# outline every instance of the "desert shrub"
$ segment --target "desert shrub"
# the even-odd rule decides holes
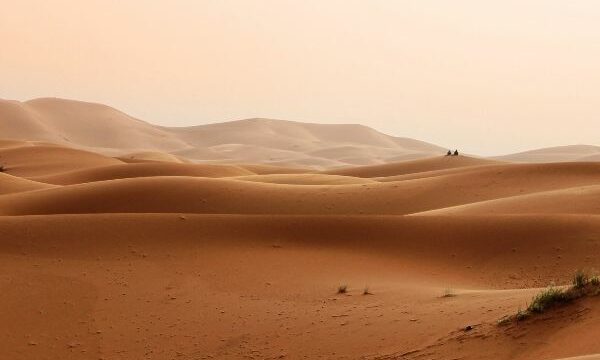
[[[575,288],[580,289],[584,288],[588,283],[589,281],[589,277],[586,272],[582,271],[583,270],[578,270],[574,275],[572,283]]]
[[[519,309],[515,315],[504,317],[498,320],[498,325],[502,325],[507,324],[514,319],[518,321],[524,320],[535,313],[542,313],[553,306],[567,303],[586,296],[595,296],[600,295],[600,277],[596,275],[590,276],[584,271],[578,270],[575,274],[572,281],[572,286],[566,289],[556,288],[551,286],[534,296],[531,301],[526,310]]]
[[[530,316],[530,314],[527,310],[523,310],[519,308],[515,316],[515,318],[517,321],[521,321],[524,320]]]
[[[533,298],[527,309],[529,312],[536,313],[540,313],[544,312],[547,308],[551,307],[557,304],[566,302],[571,299],[568,294],[564,290],[557,288],[549,287],[538,294]]]
[[[366,287],[363,290],[363,295],[372,295],[372,293],[370,291],[368,286],[364,286]]]
[[[0,163],[0,172],[4,172],[5,170],[5,169],[4,165],[1,165]]]
[[[501,326],[506,325],[511,323],[512,319],[512,317],[510,316],[505,316],[503,317],[497,321],[497,325]]]
[[[343,294],[347,293],[347,285],[340,285],[338,288],[337,293],[339,294]]]

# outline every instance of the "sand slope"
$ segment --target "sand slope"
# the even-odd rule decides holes
[[[54,186],[21,178],[4,173],[0,173],[0,195],[2,195],[20,192],[24,192],[36,190],[53,188]]]
[[[352,176],[365,178],[386,177],[420,173],[434,171],[458,168],[472,166],[480,166],[500,163],[495,161],[464,156],[435,156],[437,157],[408,161],[398,162],[387,164],[358,167],[352,167],[325,171],[326,174]]]
[[[29,193],[10,195],[5,203],[0,205],[0,213],[7,215],[89,213],[127,213],[131,212],[170,213],[176,212],[232,214],[363,214],[402,215],[508,197],[573,187],[597,184],[600,178],[600,163],[564,163],[556,164],[498,166],[494,168],[487,167],[462,173],[406,181],[342,185],[288,185],[221,178],[217,179],[182,176],[159,176],[131,178],[80,184]],[[107,176],[103,169],[84,172],[85,182],[90,181],[92,176]],[[66,178],[54,177],[57,183],[72,181],[79,175],[68,174]],[[172,164],[171,168],[189,172],[189,166]],[[146,166],[143,170],[155,175],[160,168]],[[118,168],[123,172],[128,173],[131,165]],[[115,177],[116,170],[108,168],[108,175]],[[118,177],[134,176],[122,174]],[[142,168],[139,163],[136,169]]]
[[[580,254],[589,252],[588,264],[598,263],[597,241],[591,242],[600,230],[598,217],[503,217],[496,219],[481,217],[436,218],[370,217],[302,217],[191,215],[101,215],[14,217],[0,217],[0,272],[12,269],[11,276],[0,277],[3,294],[0,305],[12,311],[0,313],[3,326],[0,340],[7,357],[18,359],[45,356],[56,358],[138,358],[149,352],[159,359],[211,356],[215,358],[235,359],[250,355],[261,358],[289,357],[294,358],[346,358],[383,356],[422,348],[426,344],[456,334],[464,325],[491,322],[527,302],[533,290],[488,290],[541,286],[550,281],[564,282],[569,269],[580,264]],[[459,353],[446,348],[452,341],[444,341],[434,352],[441,358],[471,354],[488,360],[501,353],[501,358],[535,359],[534,353],[548,347],[532,328],[532,336],[498,342],[492,327],[486,341],[468,341]],[[580,337],[570,346],[554,351],[562,356],[578,355],[578,351],[592,351],[599,346]],[[450,283],[458,295],[452,298],[439,297]],[[335,295],[339,283],[349,283],[349,295]],[[586,313],[580,326],[593,323],[596,313]],[[360,295],[366,283],[373,295]],[[546,259],[555,257],[559,247],[561,258],[549,263]],[[557,327],[562,323],[559,316],[554,321]],[[520,352],[525,346],[531,353]]]
[[[235,177],[236,180],[240,180],[265,183],[299,185],[339,185],[362,184],[375,184],[373,180],[351,177],[334,175],[316,174],[273,174],[269,175],[252,175]]]
[[[16,176],[27,177],[52,174],[92,167],[122,164],[119,160],[101,155],[96,153],[59,146],[28,144],[27,146],[23,146],[0,149],[0,161],[8,173]]]
[[[168,153],[152,151],[147,151],[145,152],[132,153],[119,156],[118,159],[122,161],[127,163],[150,162],[166,162],[183,163],[187,162],[186,160],[178,157],[174,155]]]
[[[594,214],[600,215],[600,185],[564,189],[511,197],[440,209],[422,213],[418,215],[423,215],[492,214]]]
[[[45,183],[61,185],[68,185],[116,179],[148,177],[169,176],[204,177],[227,177],[236,176],[253,175],[255,174],[241,167],[229,165],[190,164],[170,163],[159,163],[151,162],[149,163],[141,163],[121,164],[93,167],[45,176],[30,177],[34,180]]]

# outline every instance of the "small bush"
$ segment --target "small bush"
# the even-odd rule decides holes
[[[363,295],[371,295],[373,294],[369,291],[369,287],[367,286],[366,285],[363,291]]]
[[[528,306],[527,311],[534,313],[540,313],[544,312],[547,308],[551,307],[559,303],[567,302],[570,298],[566,292],[558,288],[550,287],[536,295],[532,300],[531,304]]]
[[[512,320],[512,317],[510,316],[504,316],[504,317],[500,319],[497,321],[497,325],[501,326],[510,324]]]
[[[519,309],[516,314],[515,317],[517,321],[521,321],[524,320],[530,316],[530,314],[527,310],[523,310],[519,308]]]
[[[590,280],[588,274],[581,270],[578,270],[575,274],[572,282],[574,287],[578,289],[582,289],[583,288],[587,285]]]
[[[337,293],[339,294],[343,294],[347,293],[347,285],[340,285],[338,288]]]
[[[5,169],[4,165],[1,165],[0,163],[0,172],[4,172],[5,170]]]
[[[590,280],[590,284],[597,287],[598,286],[600,286],[600,278],[596,275],[597,276],[593,276]]]

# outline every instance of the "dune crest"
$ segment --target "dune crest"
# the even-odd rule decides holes
[[[0,195],[10,194],[37,190],[54,188],[54,186],[52,185],[25,179],[4,173],[0,173]]]

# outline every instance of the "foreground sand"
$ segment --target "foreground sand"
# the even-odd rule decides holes
[[[598,206],[600,163],[520,164],[484,161],[465,157],[439,158],[318,173],[293,169],[245,165],[204,165],[147,159],[133,162],[56,145],[6,142],[0,150],[0,161],[7,167],[0,179],[0,359],[267,359],[272,358],[305,359],[559,359],[600,354],[600,298],[588,298],[518,324],[498,327],[497,320],[526,306],[533,295],[548,284],[568,284],[575,269],[600,269],[600,210]],[[348,285],[348,294],[336,294],[339,285]]]

